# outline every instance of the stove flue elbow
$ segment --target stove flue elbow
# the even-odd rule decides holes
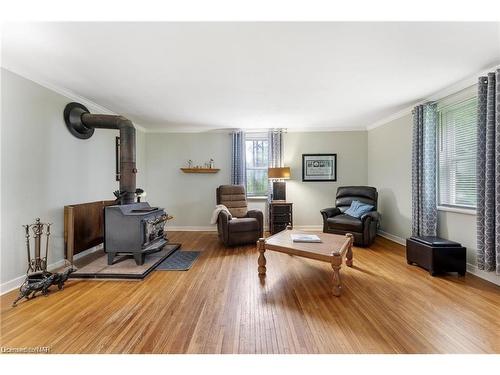
[[[96,129],[115,129],[120,131],[120,188],[121,204],[130,204],[135,202],[136,178],[137,171],[136,166],[135,128],[132,122],[123,116],[102,114],[91,114],[85,106],[79,103],[73,102],[66,105],[64,112],[64,119],[67,127],[71,134],[80,139],[87,139],[91,137]]]

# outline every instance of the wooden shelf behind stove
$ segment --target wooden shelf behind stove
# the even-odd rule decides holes
[[[179,168],[185,173],[216,173],[220,171],[220,169],[218,168]]]

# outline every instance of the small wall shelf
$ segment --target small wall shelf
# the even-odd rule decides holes
[[[216,173],[220,171],[220,169],[218,168],[179,168],[185,173]]]

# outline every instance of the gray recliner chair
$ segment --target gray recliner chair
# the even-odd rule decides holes
[[[226,206],[230,212],[230,215],[226,212],[220,212],[218,217],[217,226],[219,239],[227,246],[232,246],[246,244],[256,243],[258,239],[263,237],[263,213],[259,210],[248,210],[245,189],[243,185],[221,185],[216,190],[216,202]]]
[[[379,222],[380,216],[377,210],[378,193],[376,188],[368,186],[346,186],[344,187],[339,187],[337,191],[335,207],[324,209],[320,211],[323,217],[323,232],[343,235],[347,233],[352,233],[354,237],[354,245],[359,246],[368,246],[372,244],[375,238]],[[354,200],[374,206],[373,210],[365,214],[359,218],[352,217],[344,213],[350,206]]]

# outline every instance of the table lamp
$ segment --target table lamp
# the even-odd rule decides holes
[[[278,167],[276,168],[268,168],[268,178],[273,180],[273,191],[272,200],[275,201],[281,200],[286,201],[286,181],[278,181],[290,178],[290,167]]]

